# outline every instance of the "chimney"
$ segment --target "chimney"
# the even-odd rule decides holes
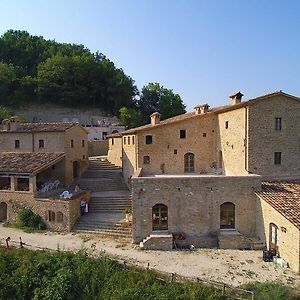
[[[207,113],[209,110],[209,106],[206,102],[205,104],[198,105],[194,107],[195,111],[196,116],[197,115]]]
[[[150,115],[151,120],[151,124],[152,126],[160,123],[160,114],[158,112],[154,112],[154,113]]]
[[[239,92],[232,94],[229,96],[231,99],[230,103],[232,104],[230,105],[235,105],[241,103],[242,97],[244,96],[239,90]]]
[[[10,131],[10,120],[8,119],[3,119],[2,123],[3,127],[3,131]]]
[[[10,119],[10,131],[15,131],[19,129],[20,122],[18,116],[12,116]]]

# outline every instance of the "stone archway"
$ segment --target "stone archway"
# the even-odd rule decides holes
[[[7,219],[7,204],[5,202],[1,202],[0,205],[0,222],[6,221]]]

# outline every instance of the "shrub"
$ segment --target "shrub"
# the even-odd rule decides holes
[[[22,209],[18,212],[18,216],[16,225],[18,228],[27,229],[25,228],[36,230],[44,230],[46,227],[41,217],[38,215],[34,213],[29,209],[24,209],[26,208]]]

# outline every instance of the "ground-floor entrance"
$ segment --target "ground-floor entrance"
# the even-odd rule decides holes
[[[7,219],[7,204],[5,202],[1,202],[0,205],[0,222],[6,221]]]

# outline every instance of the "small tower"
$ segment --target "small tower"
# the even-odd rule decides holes
[[[10,119],[10,131],[15,131],[19,129],[20,123],[18,116],[12,116]]]

